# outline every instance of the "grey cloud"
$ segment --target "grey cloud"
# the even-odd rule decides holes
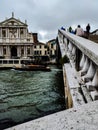
[[[63,26],[66,28],[68,28],[70,26],[77,26],[77,24],[81,24],[81,26],[84,26],[84,29],[87,23],[90,23],[91,25],[92,30],[97,28],[98,26],[97,17],[98,19],[98,0],[52,0],[54,1],[48,0],[2,0],[0,6],[0,20],[4,20],[6,16],[7,17],[11,17],[11,12],[14,11],[15,15],[15,17],[20,19],[20,20],[24,22],[26,18],[27,20],[28,26],[30,31],[39,33],[39,39],[43,41],[49,40],[56,37],[57,35],[58,27],[59,29],[62,25]],[[43,35],[38,32],[42,32],[46,34]]]

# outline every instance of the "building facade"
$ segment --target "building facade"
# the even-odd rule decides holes
[[[14,18],[14,13],[12,13],[12,17],[8,19],[7,19],[0,23],[0,58],[5,59],[19,59],[17,58],[21,59],[25,57],[25,58],[29,58],[28,57],[37,55],[37,56],[41,55],[42,56],[47,55],[47,49],[45,44],[38,41],[37,37],[37,33],[30,33],[28,30],[28,26],[25,20],[25,23],[22,22],[18,19]]]
[[[53,39],[47,42],[47,48],[48,46],[47,52],[50,58],[50,60],[52,60],[56,58],[56,39]]]

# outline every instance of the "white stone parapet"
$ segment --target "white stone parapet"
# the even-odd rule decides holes
[[[93,95],[92,100],[97,99],[96,97],[97,97],[95,93],[95,99],[93,94],[91,94],[97,92],[98,88],[98,43],[93,42],[88,39],[83,38],[62,30],[59,30],[59,34],[58,32],[59,37],[57,38],[60,38],[62,42],[62,44],[65,44],[67,49],[66,48],[67,52],[66,53],[69,58],[71,63],[72,63],[72,58],[74,62],[74,65],[72,65],[76,70],[80,72],[80,76],[79,74],[81,80],[80,81],[79,80],[80,84],[82,84],[87,87],[87,91],[88,90],[91,95],[91,96]],[[64,53],[64,49],[61,49],[61,53]],[[95,91],[93,92],[90,93],[90,91]]]
[[[71,108],[73,109],[66,110],[50,115],[44,117],[31,121],[15,126],[11,128],[5,129],[8,130],[98,130],[98,101],[94,101],[96,102],[91,102],[91,103],[80,106],[76,108]]]

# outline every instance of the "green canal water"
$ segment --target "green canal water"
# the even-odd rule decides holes
[[[51,66],[51,70],[50,72],[36,71],[31,71],[27,72],[25,71],[5,70],[0,71],[0,127],[1,129],[5,128],[31,120],[39,117],[65,109],[64,90],[63,79],[63,75],[62,70],[55,66]]]

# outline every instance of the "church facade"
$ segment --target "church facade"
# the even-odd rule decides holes
[[[5,59],[13,59],[17,58],[21,59],[25,57],[26,58],[32,56],[38,55],[42,56],[47,55],[47,48],[45,44],[44,43],[40,43],[37,38],[37,33],[29,33],[28,28],[28,26],[25,20],[25,23],[24,23],[19,20],[15,18],[14,17],[14,13],[12,13],[12,17],[3,21],[4,22],[0,22],[0,58]]]

